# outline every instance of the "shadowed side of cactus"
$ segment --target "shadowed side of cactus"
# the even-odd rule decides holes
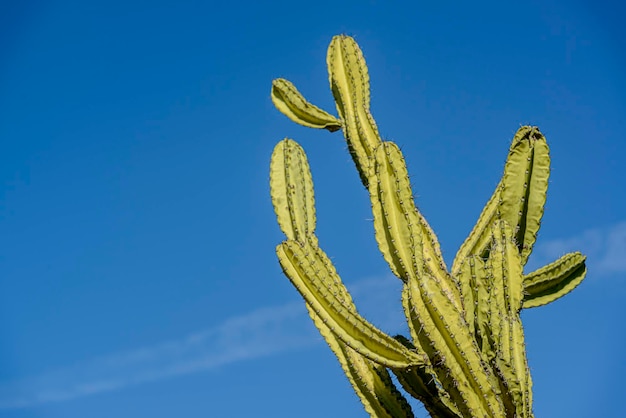
[[[549,151],[545,138],[536,127],[524,126],[517,131],[510,146],[502,178],[469,235],[459,250],[450,269],[444,263],[437,237],[415,205],[405,160],[399,148],[392,142],[382,140],[370,109],[369,75],[362,52],[354,40],[346,36],[335,36],[331,42],[327,56],[330,86],[337,106],[338,118],[308,102],[292,83],[283,79],[273,80],[271,98],[278,110],[300,125],[332,131],[342,130],[361,180],[368,191],[374,219],[374,230],[379,249],[391,270],[403,283],[402,302],[411,337],[386,335],[361,316],[331,262],[320,247],[315,232],[315,209],[312,176],[302,147],[291,139],[281,140],[272,153],[270,176],[271,195],[279,225],[287,238],[276,250],[283,271],[303,297],[311,318],[335,354],[366,410],[373,417],[413,417],[410,405],[391,380],[390,372],[394,374],[406,392],[422,402],[432,417],[532,417],[532,383],[527,363],[520,309],[539,306],[556,300],[576,287],[586,277],[585,257],[578,253],[571,253],[525,276],[523,270],[535,242],[545,205],[550,163]]]

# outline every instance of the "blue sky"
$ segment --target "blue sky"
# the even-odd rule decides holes
[[[366,415],[332,354],[311,324],[298,293],[281,273],[273,249],[283,238],[273,216],[268,185],[269,158],[274,145],[286,135],[300,142],[308,154],[315,181],[320,244],[332,258],[363,314],[387,332],[405,332],[397,280],[391,276],[375,245],[367,194],[361,185],[340,133],[311,130],[295,125],[273,108],[268,94],[273,77],[291,79],[308,99],[335,114],[325,66],[326,48],[333,34],[353,35],[364,51],[372,81],[372,111],[384,138],[399,143],[407,159],[417,203],[438,235],[449,262],[499,179],[511,137],[521,124],[539,125],[551,148],[553,170],[543,226],[530,265],[535,268],[571,250],[583,250],[588,256],[588,279],[565,299],[523,313],[537,417],[623,417],[624,345],[626,341],[626,172],[622,159],[626,152],[626,32],[622,25],[623,6],[589,1],[531,1],[523,4],[359,1],[331,2],[120,2],[23,1],[0,5],[0,248],[0,416],[20,418],[179,417],[341,417]],[[415,403],[416,416],[427,414]]]

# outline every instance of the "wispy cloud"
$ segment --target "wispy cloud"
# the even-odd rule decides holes
[[[89,395],[121,389],[146,382],[164,379],[175,376],[205,371],[237,362],[249,360],[322,343],[323,339],[314,328],[301,301],[260,309],[227,320],[216,326],[178,339],[150,346],[111,354],[35,376],[14,381],[0,382],[0,409],[25,408],[53,402],[67,401]],[[393,278],[363,280],[349,287],[364,315],[389,332],[396,332],[402,325],[402,314],[387,307],[397,304],[398,297]]]
[[[322,339],[309,320],[302,302],[298,301],[280,306],[263,308],[229,319],[214,327],[174,340],[147,347],[114,353],[36,376],[15,381],[0,382],[0,409],[24,408],[47,403],[66,401],[94,394],[116,390],[150,381],[209,370],[237,362],[249,360],[322,343]],[[590,274],[597,276],[626,273],[626,221],[604,228],[590,229],[579,235],[568,238],[552,240],[538,245],[535,251],[533,263],[538,265],[552,260],[567,252],[579,250],[587,255]],[[362,280],[348,287],[354,297],[361,314],[389,333],[406,332],[400,301],[400,282],[392,276]]]
[[[582,251],[588,258],[587,263],[590,275],[601,276],[626,273],[626,220],[607,227],[590,229],[579,235],[563,239],[552,240],[538,245],[535,251],[535,260],[540,259],[541,262],[550,261],[568,252],[575,251]]]
[[[154,380],[211,369],[231,363],[260,357],[313,344],[319,340],[312,328],[305,323],[306,315],[303,305],[294,302],[286,305],[261,309],[227,320],[215,327],[189,335],[182,339],[165,342],[153,346],[115,353],[34,377],[0,384],[0,409],[28,407],[51,402],[65,401],[96,393],[110,391]]]

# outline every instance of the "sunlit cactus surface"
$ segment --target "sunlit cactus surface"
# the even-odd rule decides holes
[[[276,108],[295,122],[308,127],[342,131],[362,182],[369,193],[376,241],[390,269],[404,283],[401,298],[411,336],[389,336],[360,315],[331,261],[322,249],[315,234],[316,220],[313,182],[304,149],[292,139],[284,139],[277,144],[271,158],[270,177],[271,195],[280,228],[288,238],[275,249],[285,274],[303,297],[310,316],[334,353],[367,412],[373,417],[413,417],[411,406],[391,378],[393,373],[406,393],[421,401],[432,417],[532,417],[532,383],[527,360],[520,311],[552,302],[569,292],[583,280],[586,272],[585,257],[577,252],[568,254],[528,275],[522,272],[536,240],[545,204],[550,166],[549,150],[545,138],[536,127],[524,126],[517,131],[510,145],[502,178],[449,268],[445,264],[436,235],[415,205],[406,164],[401,151],[395,143],[382,140],[370,109],[369,75],[362,52],[351,36],[336,36],[331,41],[327,55],[330,86],[337,108],[338,117],[308,102],[290,81],[279,79],[273,80],[271,97]]]

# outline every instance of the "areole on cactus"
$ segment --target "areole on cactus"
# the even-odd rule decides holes
[[[394,374],[406,392],[421,401],[432,417],[532,417],[532,384],[527,362],[520,311],[552,302],[570,291],[585,278],[585,257],[579,253],[570,253],[530,274],[523,275],[523,268],[533,248],[543,213],[548,183],[550,159],[546,139],[536,127],[524,126],[517,131],[510,146],[502,178],[469,235],[459,250],[450,269],[445,265],[436,236],[415,205],[407,168],[402,153],[395,143],[382,140],[370,111],[369,75],[362,52],[353,38],[341,35],[332,39],[327,56],[330,83],[339,118],[308,102],[288,80],[278,79],[272,83],[271,98],[278,110],[300,125],[332,131],[342,130],[362,182],[369,192],[378,247],[393,273],[403,282],[402,301],[411,336],[388,336],[361,316],[331,262],[319,245],[315,232],[316,219],[313,184],[304,149],[291,138],[277,143],[271,158],[270,181],[272,200],[279,225],[288,239],[276,248],[281,268],[303,297],[311,318],[335,354],[366,410],[373,417],[413,417],[411,407],[392,381],[390,372]]]

